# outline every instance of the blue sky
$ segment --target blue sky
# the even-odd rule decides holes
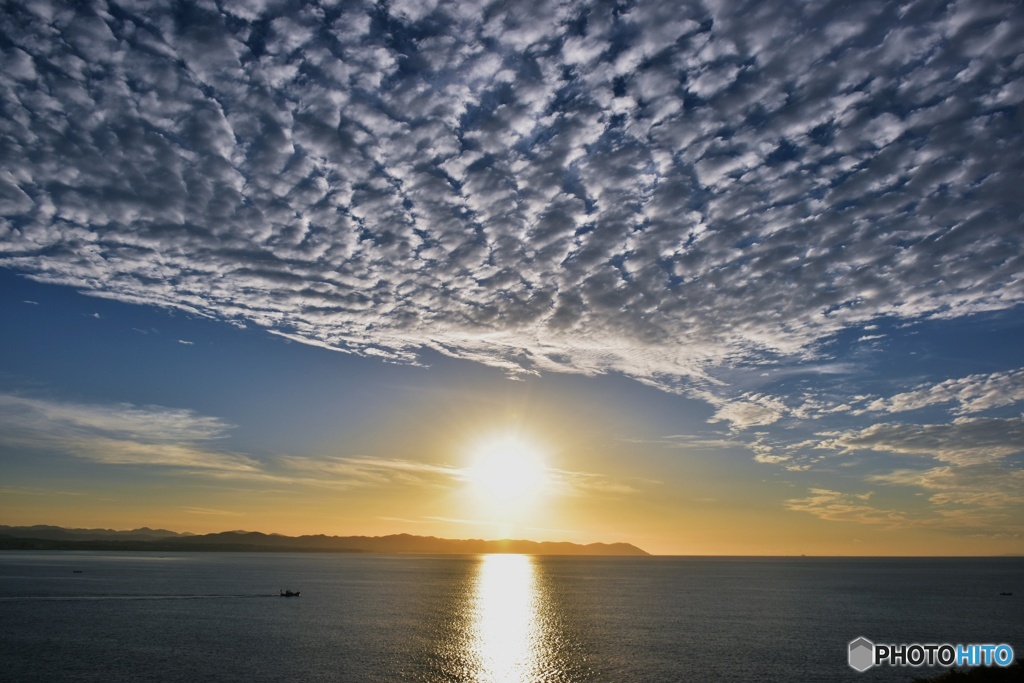
[[[318,502],[279,530],[346,532],[498,533],[452,502],[464,482],[462,446],[478,431],[514,426],[547,443],[561,493],[521,533],[599,539],[605,531],[672,552],[838,551],[856,541],[867,552],[1021,552],[1024,512],[1023,198],[1024,9],[1013,2],[431,3],[273,2],[11,4],[0,20],[0,278],[6,333],[0,341],[0,457],[5,515],[15,521],[117,525],[128,519],[199,529],[264,524],[252,497],[271,490],[286,508],[304,497]],[[404,498],[416,503],[391,516],[376,509]],[[327,493],[356,490],[353,500],[330,503]]]

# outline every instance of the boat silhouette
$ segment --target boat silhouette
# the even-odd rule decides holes
[[[282,597],[296,597],[300,596],[301,591],[281,590],[279,595]]]

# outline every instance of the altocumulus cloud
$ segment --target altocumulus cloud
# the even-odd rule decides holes
[[[268,329],[305,342],[410,362],[425,348],[518,371],[618,372],[676,390],[739,358],[806,357],[826,336],[883,316],[894,318],[953,317],[1014,306],[1024,300],[1020,109],[1024,94],[1024,14],[1019,3],[994,1],[605,3],[601,2],[315,2],[49,3],[8,3],[0,19],[0,155],[0,265],[121,301],[167,306]],[[769,397],[756,396],[717,417],[755,426],[775,420],[783,409]],[[971,405],[952,385],[930,396],[903,396],[885,408],[948,399]]]

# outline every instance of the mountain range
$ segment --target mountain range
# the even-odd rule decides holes
[[[366,552],[389,553],[453,554],[506,553],[543,555],[626,556],[644,556],[649,554],[629,543],[603,543],[579,544],[567,542],[516,540],[450,539],[402,534],[375,537],[310,535],[296,537],[247,531],[229,531],[199,535],[145,527],[127,531],[104,529],[73,529],[43,525],[21,527],[0,525],[0,550],[92,550],[177,551],[308,552]]]

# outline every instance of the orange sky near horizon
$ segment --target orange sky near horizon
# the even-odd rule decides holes
[[[7,491],[3,522],[9,525],[49,524],[67,527],[131,529],[145,526],[199,534],[242,529],[295,536],[309,534],[377,536],[402,533],[450,538],[521,539],[583,543],[625,541],[656,555],[993,555],[1014,553],[1015,543],[968,536],[951,545],[948,531],[907,521],[859,523],[841,519],[851,511],[837,508],[832,520],[820,501],[800,497],[792,483],[779,478],[757,478],[758,463],[736,458],[707,459],[673,453],[670,463],[654,443],[607,444],[606,435],[592,434],[582,439],[576,431],[532,420],[534,426],[480,428],[485,421],[470,421],[458,436],[433,424],[434,441],[421,433],[398,442],[418,443],[418,459],[376,457],[293,459],[259,472],[159,472],[140,480],[138,471],[125,470],[123,482],[108,471],[103,478],[74,477],[62,482],[59,473],[50,476],[51,492]],[[522,454],[515,449],[534,449],[527,455],[542,462],[542,469],[531,473],[536,490],[518,490],[514,498],[501,498],[497,489],[483,489],[474,478],[475,459],[486,439],[509,442],[507,451],[498,454],[513,461]],[[514,476],[515,463],[499,475]],[[817,507],[825,510],[823,514],[806,514]]]

